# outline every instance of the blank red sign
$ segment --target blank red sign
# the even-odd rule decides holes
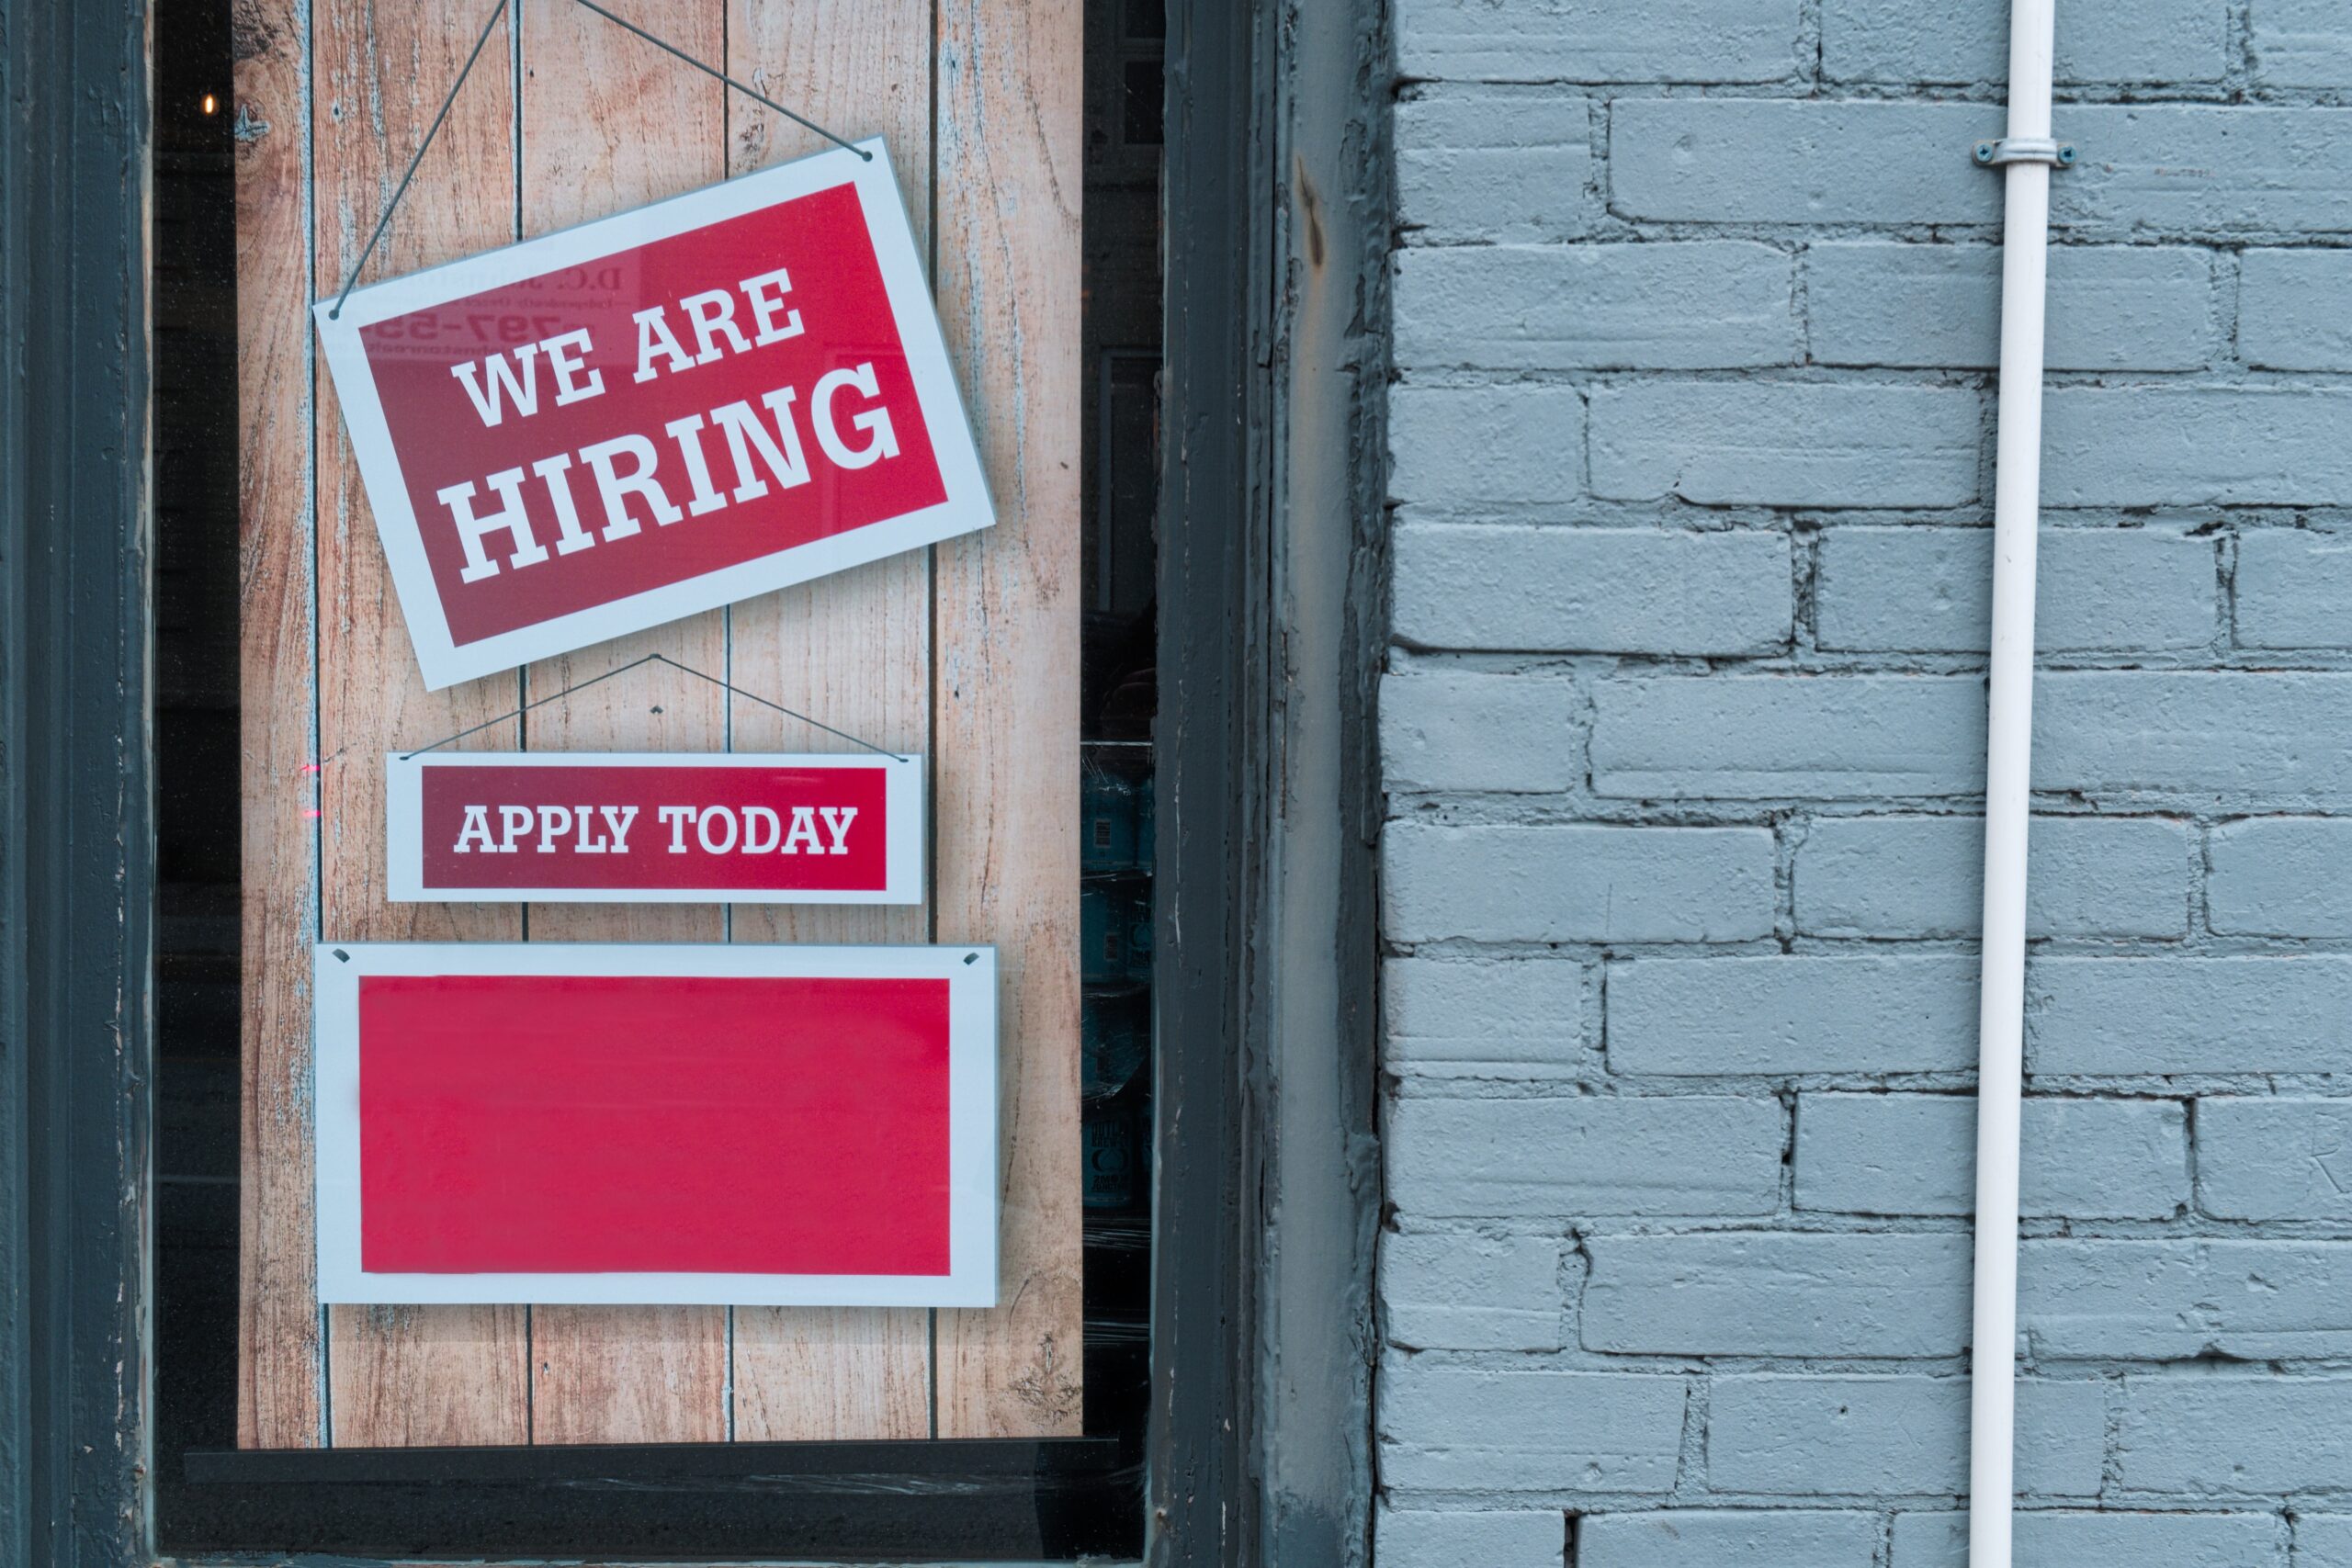
[[[684,1273],[944,1276],[950,1268],[950,984],[943,978],[379,975],[358,976],[360,1256],[367,1273]]]

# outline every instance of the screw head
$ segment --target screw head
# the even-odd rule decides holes
[[[1981,164],[1990,164],[1996,154],[1996,143],[1987,141],[1978,142],[1973,149],[1974,161]]]
[[[2063,144],[2057,149],[2056,161],[2060,166],[2071,166],[2077,161],[2077,150],[2073,144]]]

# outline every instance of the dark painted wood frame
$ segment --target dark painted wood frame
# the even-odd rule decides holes
[[[1372,705],[1381,638],[1386,49],[1380,5],[1170,0],[1168,354],[1162,519],[1159,1124],[1148,1559],[1157,1565],[1358,1565],[1369,1557],[1372,1258],[1376,1229],[1374,857],[1379,815]],[[146,16],[138,0],[0,0],[0,1560],[37,1568],[121,1568],[150,1561],[149,1146],[154,815],[150,686]]]
[[[142,1547],[146,1389],[147,1147],[153,825],[149,706],[146,166],[148,96],[144,8],[130,0],[0,3],[0,1561],[31,1565],[131,1562]]]
[[[1352,1568],[1370,1560],[1374,1264],[1378,1225],[1375,852],[1381,815],[1374,704],[1385,635],[1385,409],[1391,182],[1386,120],[1393,73],[1385,0],[1169,0],[1165,364],[1161,429],[1157,887],[1159,1091],[1153,1369],[1148,1466],[1154,1565]]]

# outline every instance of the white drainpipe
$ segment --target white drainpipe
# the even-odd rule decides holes
[[[1970,1568],[2011,1568],[2019,1146],[2032,680],[2049,186],[2052,167],[2072,163],[2075,152],[2052,141],[2053,0],[2012,0],[2007,137],[1975,149],[1979,164],[2005,168],[2006,190],[1989,694],[1973,1290]]]

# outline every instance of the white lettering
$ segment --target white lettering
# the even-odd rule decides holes
[[[701,515],[727,505],[727,501],[712,486],[708,467],[697,433],[704,428],[705,422],[701,415],[689,415],[664,425],[664,431],[676,442],[686,468],[694,496],[688,507],[689,514]]]
[[[739,836],[739,826],[734,814],[723,806],[713,806],[702,809],[696,823],[697,837],[706,853],[721,854],[733,852]],[[714,819],[724,825],[725,832],[722,840],[715,842],[712,829]]]
[[[543,340],[540,346],[546,349],[557,389],[556,404],[560,406],[601,394],[605,390],[601,371],[590,369],[584,384],[575,378],[585,367],[582,355],[593,346],[590,333],[582,328]]]
[[[734,353],[749,352],[751,344],[733,322],[733,298],[727,290],[718,289],[685,297],[679,303],[688,312],[699,350],[695,363],[707,365],[721,357],[723,353],[716,344],[713,338],[721,332],[730,340]]]
[[[578,834],[574,852],[583,854],[606,852],[609,847],[605,841],[594,838],[594,814],[588,806],[581,805],[573,808],[578,828]]]
[[[499,566],[488,558],[481,543],[488,535],[507,530],[516,547],[508,562],[518,569],[547,560],[548,552],[536,542],[519,489],[524,470],[518,468],[491,475],[486,482],[502,499],[501,510],[485,518],[477,518],[471,502],[477,489],[469,480],[437,491],[435,498],[451,511],[467,560],[460,573],[461,581],[470,583],[498,573]]]
[[[803,806],[793,807],[787,834],[779,853],[792,856],[801,852],[800,842],[805,839],[808,852],[811,853],[826,852],[818,836],[813,807]]]
[[[745,822],[743,837],[743,852],[747,854],[775,853],[781,840],[782,822],[775,810],[759,805],[743,807]],[[766,829],[765,840],[761,842],[760,830],[763,823]]]
[[[852,807],[840,808],[820,807],[820,813],[831,837],[832,841],[829,853],[840,855],[848,853],[845,840],[850,826],[858,814],[858,807]]]
[[[500,810],[503,839],[498,852],[517,852],[516,840],[529,833],[535,820],[535,812],[528,806],[501,805]]]
[[[554,841],[557,837],[571,830],[574,819],[570,807],[559,805],[542,805],[537,807],[539,829],[538,853],[554,853]]]
[[[784,307],[782,296],[792,287],[786,268],[778,268],[773,271],[744,279],[739,285],[750,304],[758,330],[753,341],[755,346],[765,346],[800,333],[803,330],[799,312],[796,310],[786,312],[785,325],[777,326],[775,321],[775,313]],[[774,286],[775,293],[772,298],[765,290]]]
[[[668,852],[677,855],[686,852],[684,835],[686,824],[695,817],[695,808],[689,806],[662,806],[657,808],[658,818],[672,827],[672,841]]]
[[[836,369],[817,381],[811,399],[813,428],[820,445],[829,457],[842,468],[862,468],[881,458],[894,457],[899,452],[888,410],[876,407],[853,415],[852,426],[870,437],[863,446],[854,450],[844,444],[832,414],[832,399],[844,387],[853,388],[868,399],[878,396],[878,384],[870,361],[851,369]]]
[[[619,808],[610,806],[599,807],[611,838],[611,852],[625,854],[628,852],[626,840],[628,833],[639,808],[632,805]]]
[[[633,318],[639,328],[638,366],[632,378],[635,382],[643,383],[662,373],[653,364],[653,356],[658,353],[669,358],[668,369],[673,373],[693,367],[695,362],[679,344],[666,321],[666,309],[660,305],[634,313]]]
[[[533,463],[531,471],[540,478],[549,495],[557,518],[560,535],[556,549],[558,554],[570,554],[590,547],[596,541],[582,528],[567,474],[572,464],[569,455],[559,455]]]
[[[632,492],[643,498],[656,523],[664,525],[677,522],[683,516],[652,477],[658,466],[658,454],[650,440],[634,433],[583,447],[580,454],[594,471],[606,520],[601,536],[608,541],[639,534],[640,525],[628,515],[624,497]],[[632,459],[635,468],[628,475],[616,472],[615,457],[625,454]]]
[[[460,833],[454,847],[454,853],[473,852],[473,840],[479,840],[483,852],[492,853],[497,852],[489,824],[486,805],[473,805],[464,807],[464,818]]]
[[[510,398],[520,415],[527,417],[537,412],[537,358],[542,344],[531,344],[518,346],[514,352],[523,367],[519,377],[504,353],[493,354],[485,361],[469,361],[451,366],[451,374],[463,385],[485,426],[498,426],[504,417],[504,400],[500,393],[503,386],[505,400]],[[486,393],[478,374],[485,363],[489,370],[489,386]]]
[[[740,503],[766,495],[769,488],[752,468],[750,447],[754,446],[779,484],[787,489],[807,483],[809,477],[799,438],[790,411],[797,392],[787,386],[766,394],[762,401],[775,413],[782,444],[780,450],[747,401],[738,401],[711,410],[711,422],[725,431],[738,481],[731,499]]]

